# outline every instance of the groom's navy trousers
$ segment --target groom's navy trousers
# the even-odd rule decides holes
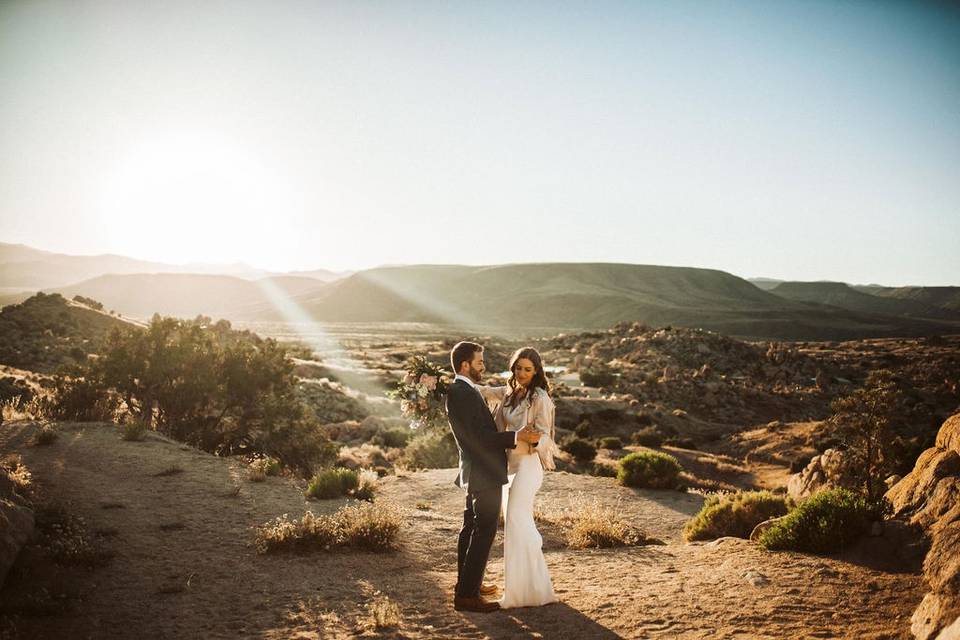
[[[490,412],[478,391],[462,380],[458,380],[447,388],[447,413],[459,452],[460,470],[455,483],[467,491],[463,522],[458,541],[458,579],[455,594],[462,597],[478,597],[484,571],[496,531],[502,496],[502,486],[507,483],[507,458],[506,449],[515,447],[516,434],[512,432],[498,432]]]

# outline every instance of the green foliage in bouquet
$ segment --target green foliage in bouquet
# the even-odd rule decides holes
[[[437,365],[430,362],[423,356],[413,356],[407,362],[407,373],[394,390],[387,393],[389,397],[399,400],[403,416],[410,419],[417,428],[428,429],[433,427],[442,428],[448,423],[444,403],[447,387],[451,381],[447,373]]]

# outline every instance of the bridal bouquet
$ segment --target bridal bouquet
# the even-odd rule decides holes
[[[387,393],[388,396],[399,400],[403,416],[412,419],[411,427],[418,428],[443,425],[446,421],[444,402],[447,386],[451,381],[447,374],[438,366],[428,361],[422,355],[409,358],[407,365],[407,373],[394,390]]]

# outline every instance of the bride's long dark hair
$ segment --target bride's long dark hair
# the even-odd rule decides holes
[[[544,370],[540,354],[533,347],[524,347],[514,352],[509,361],[510,376],[508,383],[510,390],[505,400],[505,404],[513,409],[523,398],[528,397],[539,387],[549,394],[550,390],[550,385]],[[516,379],[516,365],[519,359],[527,359],[535,366],[535,374],[527,386],[525,393],[521,393],[522,387]]]

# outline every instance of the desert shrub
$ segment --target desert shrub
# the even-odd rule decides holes
[[[412,437],[412,431],[408,428],[391,428],[381,429],[373,438],[370,443],[389,448],[401,448],[406,446]]]
[[[691,438],[685,437],[670,437],[663,440],[663,445],[692,450],[697,450],[697,445]]]
[[[146,435],[147,428],[143,421],[134,419],[126,422],[121,426],[121,438],[126,441],[143,441]]]
[[[389,551],[396,548],[398,534],[403,522],[403,515],[398,508],[387,504],[366,502],[341,508],[332,516],[316,515],[308,510],[300,521],[290,521],[286,515],[258,527],[254,543],[259,553],[283,551],[304,552],[315,550],[329,550],[336,547],[345,547],[377,552]]]
[[[359,477],[356,471],[343,468],[322,469],[312,477],[304,494],[308,497],[319,499],[331,499],[349,495],[358,485]]]
[[[867,532],[873,521],[881,520],[890,503],[872,503],[863,495],[841,488],[818,492],[800,504],[783,518],[761,534],[759,544],[769,550],[790,550],[827,553],[843,549]]]
[[[619,514],[619,510],[603,504],[596,500],[588,502],[580,500],[556,515],[546,514],[539,512],[535,516],[540,520],[559,525],[562,530],[566,542],[569,547],[578,549],[589,548],[607,548],[653,544],[663,544],[658,540],[647,536],[639,529],[622,518]]]
[[[646,412],[638,412],[634,417],[637,424],[643,426],[653,426],[653,419],[651,415]]]
[[[281,468],[281,464],[277,459],[270,457],[257,456],[248,464],[248,479],[254,482],[262,482],[266,480],[267,476],[274,476],[279,475]]]
[[[616,375],[610,368],[602,364],[594,364],[580,370],[579,375],[580,380],[584,385],[592,387],[606,387],[612,385],[616,380]]]
[[[586,419],[584,419],[577,424],[574,429],[574,434],[578,437],[582,438],[586,438],[590,437],[592,429],[592,425],[590,421]]]
[[[357,484],[352,493],[353,497],[359,500],[373,501],[375,495],[378,487],[378,476],[377,472],[370,469],[364,469],[359,472]]]
[[[786,498],[766,491],[748,491],[709,496],[701,509],[684,527],[683,535],[687,541],[712,539],[727,536],[748,538],[756,525],[766,520],[786,514],[788,510]]]
[[[599,448],[606,449],[615,450],[622,449],[623,445],[622,440],[618,437],[605,437],[600,439]]]
[[[401,462],[406,466],[413,469],[443,468],[456,467],[458,463],[458,452],[453,436],[449,432],[427,431],[413,438],[406,447]]]
[[[596,447],[588,441],[577,437],[572,437],[565,440],[560,447],[564,452],[568,453],[578,462],[584,463],[592,461],[596,457],[597,451]]]
[[[328,550],[338,542],[338,527],[334,516],[316,515],[308,510],[300,521],[290,521],[286,515],[276,518],[275,520],[258,527],[254,543],[258,553],[265,553],[282,551],[303,552],[314,550]]]
[[[358,447],[342,447],[339,452],[336,465],[352,469],[369,468],[382,466],[385,467],[391,465],[385,451],[378,446],[370,443],[365,443]]]
[[[46,504],[36,510],[35,519],[39,545],[57,564],[79,566],[93,568],[105,565],[113,555],[105,547],[100,537],[93,534],[88,528],[84,519],[69,513],[60,504]]]
[[[895,436],[893,427],[903,396],[897,380],[891,371],[882,369],[871,372],[866,381],[864,388],[856,390],[847,396],[835,399],[831,404],[832,414],[828,422],[834,429],[834,435],[842,441],[852,477],[872,501],[878,500],[886,490],[883,480],[899,466]]]
[[[649,488],[677,488],[681,466],[675,457],[667,454],[656,452],[634,452],[621,459],[617,477],[618,481],[625,486]]]
[[[364,502],[342,508],[337,514],[343,545],[368,551],[387,551],[396,547],[396,538],[402,525],[403,517],[399,509],[380,502]]]
[[[49,445],[55,442],[58,438],[59,434],[55,428],[48,424],[43,424],[37,431],[34,437],[34,443],[39,446]]]
[[[632,435],[631,439],[633,443],[641,446],[652,447],[658,447],[662,445],[666,436],[657,426],[647,426],[637,431]]]
[[[402,611],[397,603],[385,595],[377,595],[372,601],[366,604],[369,616],[368,624],[373,630],[394,629],[400,627],[403,621]]]
[[[591,468],[591,475],[602,477],[617,477],[617,468],[612,465],[600,462],[595,462]]]
[[[52,420],[81,421],[113,421],[119,406],[119,398],[96,379],[81,377],[70,377],[58,374],[54,380],[54,386],[51,396],[47,398],[43,404],[43,410],[46,417]]]

